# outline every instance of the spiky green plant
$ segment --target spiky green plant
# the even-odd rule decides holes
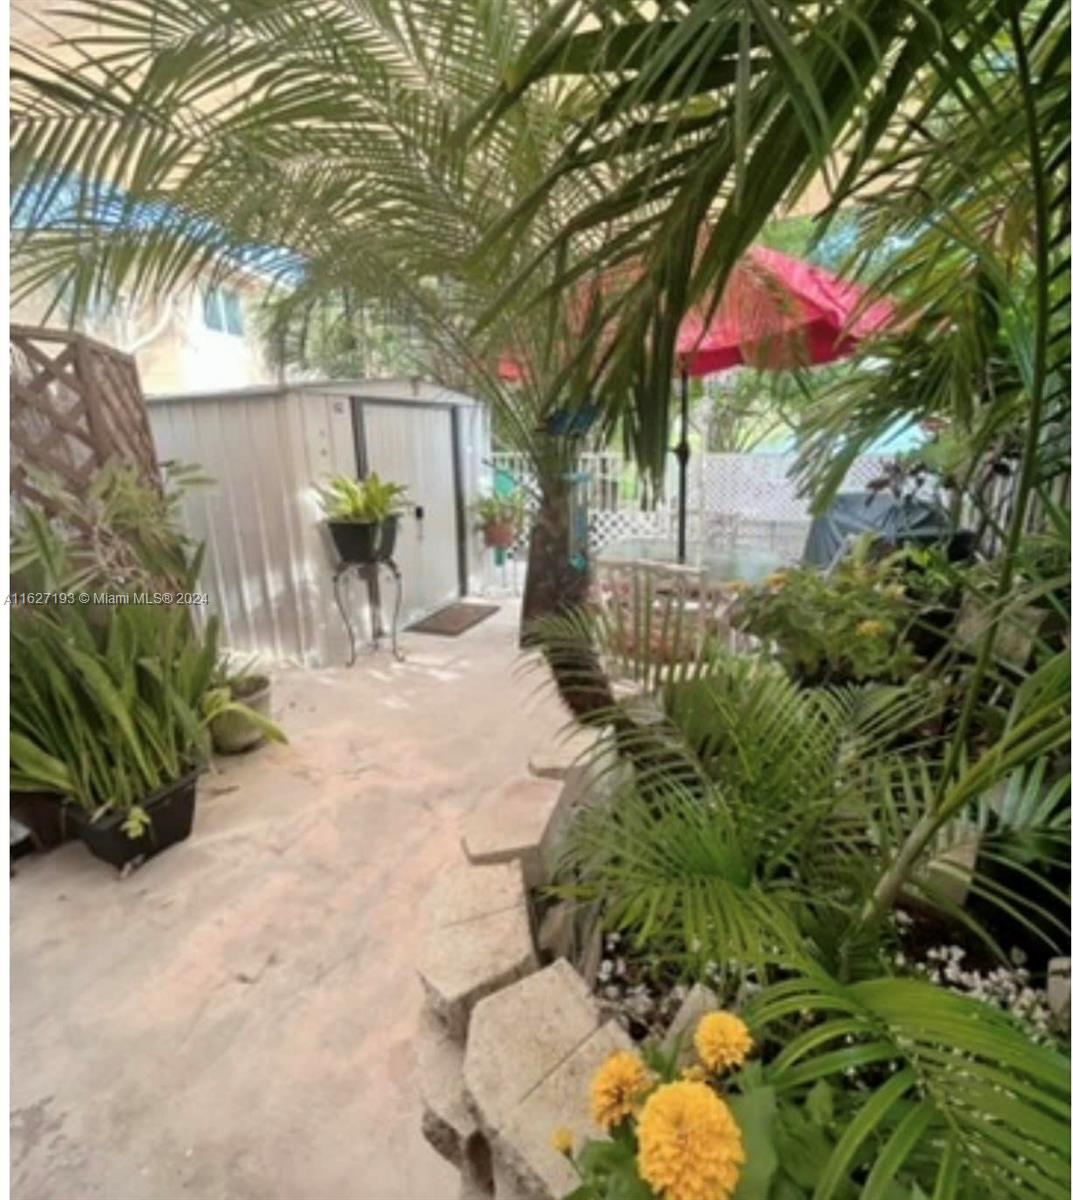
[[[207,761],[210,751],[208,722],[225,712],[240,712],[270,738],[285,741],[281,729],[212,685],[218,661],[216,619],[209,619],[202,634],[194,630],[185,610],[177,606],[134,602],[117,604],[103,616],[75,606],[17,611],[11,623],[11,790],[54,792],[94,817],[111,812],[122,814],[134,833],[146,819],[142,801]]]
[[[409,506],[405,486],[394,482],[381,480],[375,471],[360,480],[341,474],[333,475],[327,484],[316,489],[325,518],[330,521],[367,524],[381,523],[390,517],[400,515]]]

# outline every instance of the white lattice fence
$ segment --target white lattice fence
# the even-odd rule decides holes
[[[698,486],[690,486],[690,503],[713,513],[735,513],[752,519],[809,521],[809,500],[798,496],[795,483],[790,476],[793,455],[759,454],[710,454],[697,463]],[[871,480],[881,474],[882,459],[875,455],[857,458],[840,490],[847,491],[862,491]]]
[[[791,475],[792,454],[697,454],[691,461],[687,478],[687,540],[692,547],[702,544],[718,549],[749,547],[770,549],[789,562],[802,554],[811,518],[807,498],[799,497]],[[594,554],[613,542],[634,538],[673,539],[677,526],[677,462],[669,455],[664,484],[664,498],[656,507],[642,508],[634,471],[618,454],[584,454],[580,466],[591,478],[584,491],[588,502],[590,549]],[[842,487],[843,491],[861,491],[882,472],[883,458],[865,455],[853,464]],[[493,455],[495,467],[508,471],[519,484],[533,484],[523,455]],[[516,558],[525,559],[528,530],[522,532],[511,551]],[[535,499],[530,499],[530,512],[535,511]]]
[[[649,538],[666,538],[672,536],[674,525],[673,513],[666,505],[654,510],[626,509],[611,510],[598,508],[589,510],[589,535],[590,549],[597,551],[612,542],[628,538],[644,537]]]

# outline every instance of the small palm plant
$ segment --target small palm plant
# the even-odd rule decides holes
[[[613,617],[575,613],[541,623],[543,651],[572,670],[576,688],[597,695],[604,671],[632,686],[589,716],[612,733],[593,750],[593,770],[604,773],[629,765],[610,802],[581,809],[561,843],[557,891],[597,910],[643,949],[698,974],[706,963],[735,960],[760,970],[789,961],[815,959],[846,978],[875,969],[880,945],[891,933],[895,901],[923,905],[969,927],[999,958],[1003,954],[982,922],[949,899],[951,883],[972,895],[975,909],[1001,913],[1047,946],[1064,945],[1068,897],[1048,879],[1048,868],[1068,842],[1067,783],[1055,759],[1068,739],[1068,655],[1057,656],[1024,680],[992,743],[951,763],[931,732],[944,693],[923,678],[907,684],[808,689],[792,681],[778,663],[732,655],[712,643],[695,659],[652,660],[649,636],[635,637],[636,655],[622,655],[621,628]],[[996,882],[990,869],[996,862],[1016,872],[1017,888]],[[975,847],[977,867],[963,866],[958,848],[967,841]],[[671,628],[665,640],[673,645],[684,639]],[[582,653],[595,651],[598,662],[587,666]]]

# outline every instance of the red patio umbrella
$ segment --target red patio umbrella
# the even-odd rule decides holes
[[[688,380],[742,365],[778,370],[828,363],[849,356],[863,340],[893,323],[895,310],[892,301],[884,299],[865,305],[866,290],[812,264],[761,246],[753,246],[733,269],[715,313],[701,304],[693,307],[682,320],[676,340],[678,366],[682,381],[681,439],[674,451],[679,462],[678,560],[685,562],[685,489],[688,458]],[[524,367],[506,354],[497,362],[499,377],[509,382],[522,378]]]
[[[676,341],[681,379],[681,437],[674,451],[679,463],[678,562],[686,561],[686,483],[688,458],[688,379],[744,365],[765,369],[782,370],[827,363],[849,356],[863,340],[891,324],[896,313],[892,301],[884,299],[865,305],[866,290],[810,263],[761,246],[753,246],[732,271],[715,313],[694,306],[681,323]]]
[[[892,323],[895,305],[885,298],[865,306],[865,289],[813,264],[761,246],[751,247],[732,271],[721,300],[713,314],[701,303],[688,311],[680,326],[676,340],[679,369],[696,378],[742,365],[768,369],[788,369],[831,362],[850,355],[863,340]],[[498,359],[497,372],[505,382],[516,382],[524,376],[525,366],[507,353]],[[612,282],[631,276],[621,268],[607,274]]]
[[[828,363],[847,356],[866,338],[891,323],[895,306],[885,298],[865,306],[866,290],[815,265],[758,245],[750,249],[733,269],[717,309],[711,315],[699,304],[688,312],[679,329],[677,344],[680,367],[695,377],[742,365],[768,369],[783,369]]]

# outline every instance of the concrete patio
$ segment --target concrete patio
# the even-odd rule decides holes
[[[12,1197],[23,1200],[455,1200],[459,1176],[422,1141],[412,1041],[422,995],[413,960],[422,935],[421,901],[440,870],[460,857],[458,830],[463,817],[496,800],[497,788],[525,773],[529,755],[553,744],[566,713],[536,675],[518,675],[517,605],[508,602],[498,614],[457,639],[404,635],[407,662],[395,665],[386,653],[360,658],[354,669],[283,673],[277,680],[275,709],[292,742],[227,761],[202,780],[194,835],[123,881],[77,843],[19,863],[11,886],[12,1070]]]

